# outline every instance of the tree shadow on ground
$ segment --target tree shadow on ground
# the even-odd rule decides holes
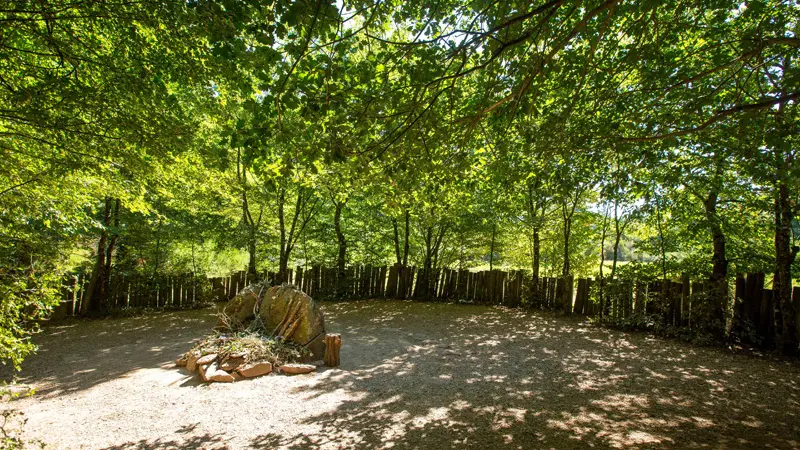
[[[20,383],[37,385],[37,398],[45,399],[77,392],[120,377],[135,370],[145,368],[166,368],[172,366],[176,357],[190,348],[193,342],[207,334],[215,323],[215,307],[198,310],[169,312],[117,319],[73,320],[67,323],[50,326],[34,340],[40,349],[23,363],[23,369],[17,378]],[[4,368],[0,375],[6,381],[15,376],[8,368]],[[192,385],[191,378],[187,372],[184,382]]]
[[[103,450],[158,450],[162,449],[167,450],[230,450],[231,448],[225,442],[223,435],[213,435],[207,434],[179,439],[156,439],[144,440],[108,447]]]
[[[585,447],[648,448],[764,447],[793,448],[800,446],[800,381],[797,364],[760,360],[653,338],[644,334],[630,334],[592,326],[579,320],[517,310],[460,305],[364,302],[346,305],[329,305],[327,311],[345,339],[341,360],[348,361],[341,369],[323,371],[314,385],[294,391],[307,400],[346,391],[350,399],[332,410],[299,418],[301,424],[316,427],[317,433],[288,434],[269,432],[250,440],[251,448],[499,448],[581,448]]]
[[[136,442],[130,442],[105,448],[104,450],[157,450],[161,449],[178,450],[230,450],[225,438],[222,434],[214,434],[206,433],[198,435],[192,434],[199,424],[193,424],[184,426],[175,431],[177,434],[186,436],[176,439],[161,438],[141,440]]]

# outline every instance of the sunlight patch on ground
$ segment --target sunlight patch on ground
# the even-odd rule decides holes
[[[760,428],[763,426],[763,422],[759,421],[759,420],[752,416],[748,416],[747,420],[743,420],[739,423],[747,427],[756,428]]]
[[[714,426],[715,425],[714,421],[711,420],[706,418],[694,416],[694,417],[690,418],[693,419],[695,424],[698,428],[710,428]]]
[[[525,422],[525,418],[528,411],[526,409],[518,408],[508,408],[497,412],[494,417],[492,424],[492,431],[498,431],[504,428],[509,428],[516,424]]]
[[[548,425],[552,428],[571,433],[577,439],[593,437],[600,438],[613,448],[628,448],[635,445],[652,444],[658,444],[668,442],[673,442],[671,438],[640,429],[641,427],[652,428],[654,424],[646,420],[635,420],[634,416],[629,415],[630,420],[620,420],[620,418],[613,418],[604,413],[590,412],[586,408],[582,408],[577,414],[561,413],[562,419],[548,419]],[[662,421],[658,424],[673,427],[679,425],[676,423],[668,424]],[[626,408],[632,407],[624,400],[620,402]],[[619,404],[619,401],[612,401],[613,404]]]
[[[136,378],[144,382],[151,382],[162,386],[175,385],[194,379],[196,375],[173,369],[168,370],[148,368],[136,370],[128,374],[128,378]]]
[[[637,412],[649,407],[649,401],[647,397],[643,395],[615,394],[617,395],[609,395],[600,400],[593,400],[591,404],[597,406],[606,411]]]
[[[428,409],[428,411],[425,415],[419,416],[414,417],[411,421],[412,427],[422,428],[429,423],[435,421],[442,421],[446,420],[449,416],[449,409],[445,407],[434,407]]]
[[[649,368],[645,367],[644,369],[647,373],[648,371],[649,376],[655,378],[665,380],[669,379],[669,377],[653,370]]]

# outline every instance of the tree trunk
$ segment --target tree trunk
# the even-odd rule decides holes
[[[661,209],[660,200],[656,192],[656,208],[657,224],[659,239],[659,246],[661,259],[662,271],[662,277],[665,282],[667,278],[666,259],[666,251],[663,230]]]
[[[728,262],[726,258],[725,248],[726,244],[726,239],[722,231],[721,226],[717,212],[717,206],[718,194],[714,191],[708,193],[705,203],[705,207],[706,217],[709,222],[713,247],[712,268],[711,281],[715,282],[727,277]]]
[[[105,258],[105,268],[106,286],[107,292],[110,292],[111,285],[112,261],[112,257],[119,235],[119,219],[120,199],[116,199],[114,203],[113,222],[113,228],[110,241],[107,248]]]
[[[293,215],[290,227],[287,234],[285,215],[285,189],[281,187],[278,191],[278,211],[280,230],[280,246],[279,269],[277,282],[282,283],[287,281],[289,272],[288,265],[291,253],[295,245],[303,234],[306,226],[314,216],[316,209],[317,201],[310,202],[313,195],[313,191],[308,191],[299,185],[297,188],[297,196]]]
[[[546,203],[541,196],[535,195],[540,185],[540,179],[535,177],[528,183],[527,196],[527,206],[530,224],[532,229],[533,238],[532,263],[532,300],[537,303],[540,301],[539,295],[540,273],[540,259],[541,249],[540,228],[546,212]]]
[[[249,257],[248,262],[248,279],[253,279],[254,281],[257,277],[256,258],[256,234],[254,229],[251,226],[250,229],[248,243],[248,253]]]
[[[283,188],[279,188],[277,201],[278,205],[279,231],[280,231],[279,266],[276,283],[279,284],[285,280],[285,276],[288,270],[288,257],[287,252],[286,231],[284,214],[285,196],[285,191]]]
[[[570,262],[570,243],[572,219],[581,195],[582,190],[575,193],[574,199],[570,208],[568,210],[566,202],[563,206],[564,230],[564,262],[562,272],[564,286],[563,293],[563,303],[564,307],[571,307],[573,298],[572,283],[572,276]]]
[[[277,282],[278,284],[286,282],[288,278],[288,263],[289,255],[285,254],[279,258],[279,269]]]
[[[727,306],[728,298],[727,276],[728,270],[728,261],[726,257],[726,238],[722,230],[720,220],[717,212],[718,192],[711,190],[704,202],[705,212],[711,234],[713,251],[712,258],[712,271],[709,279],[711,286],[712,316],[714,332],[718,338],[723,338],[725,323],[725,310]]]
[[[191,244],[192,273],[192,303],[196,302],[197,280],[197,271],[195,255],[195,243],[193,238]]]
[[[405,210],[405,236],[403,256],[402,263],[403,266],[407,266],[408,262],[409,248],[409,243],[410,221],[410,215],[409,210]]]
[[[447,230],[447,228],[445,225],[441,225],[439,229],[439,233],[435,240],[433,248],[432,259],[432,269],[439,269],[439,256],[441,251],[443,240]]]
[[[153,280],[156,278],[160,268],[160,246],[161,240],[160,229],[162,225],[162,221],[160,218],[155,232],[156,236],[156,244],[154,254],[154,259],[153,272],[151,276]]]
[[[242,193],[242,222],[247,232],[248,267],[247,271],[248,275],[248,279],[256,280],[258,278],[256,265],[257,257],[256,253],[257,249],[257,233],[263,212],[263,206],[258,218],[258,224],[254,221],[249,208],[249,204],[247,196],[247,182],[246,167],[241,161],[241,150],[237,148],[237,177],[241,185]]]
[[[429,293],[430,274],[432,266],[433,232],[433,227],[429,227],[426,229],[425,240],[425,255],[423,263],[423,269],[419,281],[421,288],[419,292],[422,298],[427,298]]]
[[[605,284],[604,271],[605,251],[604,247],[607,234],[608,222],[608,210],[606,207],[602,229],[601,240],[601,249],[599,273],[598,281],[599,299],[600,313],[601,317],[607,315],[607,306],[605,300]]]
[[[496,223],[493,224],[493,225],[491,241],[490,250],[490,271],[493,270],[494,248],[495,248],[496,228]]]
[[[619,244],[621,239],[621,235],[618,230],[617,233],[618,233],[615,237],[614,249],[610,279],[614,281],[618,260],[618,254]]]
[[[782,180],[779,184],[775,204],[775,239],[776,265],[774,279],[774,289],[777,303],[780,309],[780,314],[783,324],[778,340],[781,352],[788,356],[795,356],[798,350],[796,311],[792,302],[792,289],[791,266],[795,259],[798,252],[798,247],[792,245],[791,241],[793,212],[791,206],[788,186]]]
[[[782,354],[789,356],[795,356],[798,351],[797,323],[797,313],[793,303],[791,267],[800,249],[792,243],[794,211],[791,200],[792,196],[786,181],[789,176],[787,170],[794,162],[794,156],[791,152],[787,154],[775,147],[776,156],[780,155],[781,166],[778,170],[778,190],[775,202],[775,233],[776,265],[773,285],[777,304],[780,309],[780,315],[783,323],[778,343]],[[778,114],[778,119],[783,128],[787,126],[784,115],[785,104],[780,104]],[[788,57],[783,59],[783,72],[787,74],[791,69],[792,59]]]
[[[399,235],[397,220],[396,218],[392,218],[392,222],[394,235],[394,245],[396,258],[396,262],[398,265],[402,264],[402,258],[400,250]]]
[[[80,314],[85,316],[90,312],[97,312],[105,309],[107,301],[107,291],[106,258],[108,231],[110,223],[111,207],[111,198],[106,196],[105,201],[103,228],[98,242],[95,263],[90,280],[89,284],[84,293]]]
[[[566,279],[571,274],[569,246],[571,231],[572,219],[576,210],[582,194],[585,190],[585,186],[576,186],[574,195],[574,199],[572,196],[568,201],[564,198],[562,205],[562,215],[564,222],[564,227],[563,231],[564,235],[564,258],[562,272],[562,276]]]
[[[192,273],[195,274],[197,273],[196,261],[195,256],[195,243],[193,239],[191,242],[191,249],[192,269]]]
[[[334,223],[338,244],[337,271],[337,296],[343,298],[346,294],[346,290],[347,284],[345,267],[347,243],[341,228],[341,213],[344,206],[344,202],[336,202],[335,207]]]
[[[566,278],[569,275],[571,270],[570,265],[569,242],[571,233],[571,216],[565,216],[564,219],[564,230],[563,228],[564,242],[563,257],[562,276]]]
[[[619,246],[621,238],[622,232],[623,231],[620,225],[620,219],[618,215],[617,206],[615,200],[615,236],[612,266],[610,277],[611,280],[614,280],[618,261]]]
[[[540,234],[538,228],[534,228],[533,233],[533,261],[532,274],[533,292],[534,300],[538,302],[539,300],[539,288],[540,256],[541,249]]]

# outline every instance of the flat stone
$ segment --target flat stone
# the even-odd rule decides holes
[[[223,370],[217,370],[208,377],[209,381],[216,382],[234,382],[235,378],[227,372]]]
[[[214,362],[206,366],[198,366],[200,369],[200,377],[202,381],[207,382],[209,381],[211,376],[219,369],[218,365]]]
[[[268,374],[272,372],[272,367],[271,363],[267,362],[261,362],[257,363],[250,363],[246,365],[239,368],[238,373],[242,376],[247,378],[251,378],[260,376]]]
[[[235,357],[230,356],[221,363],[220,367],[221,369],[229,372],[234,370],[244,363],[245,360],[243,356]]]
[[[197,370],[199,377],[202,382],[207,382],[206,371],[207,367],[205,366],[197,366]]]
[[[197,360],[196,364],[201,365],[205,365],[209,364],[213,362],[217,359],[217,354],[208,354],[201,357]]]
[[[281,372],[288,374],[304,374],[312,372],[316,370],[316,366],[308,364],[285,364],[280,367]]]

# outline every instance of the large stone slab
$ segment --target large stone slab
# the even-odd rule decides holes
[[[281,372],[292,375],[301,374],[305,374],[310,373],[316,370],[316,366],[308,364],[299,364],[292,363],[288,364],[285,364],[280,367]]]
[[[286,338],[302,346],[306,346],[312,352],[312,359],[318,359],[324,356],[324,341],[325,329],[324,318],[318,304],[306,294],[290,285],[283,285],[270,288],[263,297],[259,309],[259,313],[267,329],[274,333],[279,333],[282,328],[291,327],[291,333]]]
[[[272,372],[272,365],[268,362],[261,362],[257,363],[251,363],[239,368],[238,373],[242,376],[246,378],[251,378],[260,376],[268,374]]]
[[[217,370],[209,376],[208,375],[208,380],[214,382],[234,382],[235,380],[234,376],[223,370]]]

